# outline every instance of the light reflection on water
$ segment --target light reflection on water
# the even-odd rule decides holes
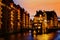
[[[32,36],[32,33],[28,32],[24,33],[20,33],[16,34],[7,35],[4,37],[0,37],[0,40],[60,40],[60,32],[58,30],[56,35],[56,33],[43,34],[39,35],[33,34]]]
[[[37,37],[37,40],[53,40],[55,34],[53,33],[49,33],[51,34],[47,34],[37,35],[36,39]]]

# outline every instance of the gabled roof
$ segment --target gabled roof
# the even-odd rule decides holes
[[[40,9],[39,11],[36,11],[36,15],[34,16],[38,16],[43,15],[43,13]]]
[[[46,11],[42,12],[41,10],[38,11],[36,11],[36,15],[34,16],[39,17],[40,15],[44,16],[45,14],[43,13],[46,13],[47,16],[47,20],[52,20],[50,19],[54,18],[54,16],[58,17],[57,16],[55,11]]]

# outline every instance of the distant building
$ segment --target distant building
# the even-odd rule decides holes
[[[30,27],[29,26],[30,16],[27,11],[26,11],[23,9],[20,10],[21,12],[20,11],[21,15],[20,13],[21,18],[20,16],[21,20],[21,29],[26,28]]]
[[[25,19],[26,14],[27,13],[23,12],[23,15],[22,20],[23,18],[22,23],[23,24],[22,27],[25,28],[27,26],[24,24],[26,24],[25,20],[26,22],[26,17]]]
[[[54,11],[45,11],[44,13],[48,14],[47,15],[47,24],[49,25],[46,25],[50,28],[54,27],[53,28],[56,27],[57,27],[58,23],[58,20],[57,15]]]
[[[41,11],[37,11],[35,17],[34,15],[33,24],[35,28],[42,28],[41,25],[42,27],[43,17],[43,12]]]
[[[60,17],[58,17],[58,27],[60,30]]]
[[[26,17],[25,15],[26,21],[25,19],[26,23],[26,25],[25,23],[27,29],[29,26],[29,15],[26,11]]]
[[[60,21],[58,21],[58,28],[60,28]]]
[[[38,12],[37,10],[35,17],[34,15],[33,24],[34,28],[39,28],[37,29],[42,28],[44,31],[47,27],[47,29],[53,28],[57,28],[58,22],[57,16],[55,12],[53,11],[43,11],[39,10]]]
[[[29,28],[31,28],[32,30],[33,24],[33,20],[29,18]]]

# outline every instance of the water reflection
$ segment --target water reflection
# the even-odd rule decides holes
[[[37,35],[37,39],[40,40],[53,40],[55,34],[53,33],[49,33],[51,34],[47,34]]]
[[[60,32],[58,30],[56,35],[56,33],[43,34],[37,35],[39,34],[35,35],[37,34],[33,34],[30,32],[20,33],[14,34],[6,35],[2,37],[0,37],[0,40],[60,40]]]
[[[58,31],[57,32],[57,33],[54,39],[55,40],[60,40],[60,30]]]
[[[17,36],[13,34],[9,36],[9,39],[11,40],[15,40],[17,38],[14,36]]]

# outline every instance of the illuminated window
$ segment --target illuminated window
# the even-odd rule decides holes
[[[10,19],[13,20],[13,18]]]
[[[13,7],[13,3],[10,3],[10,6]]]
[[[13,25],[13,22],[11,22],[11,25]]]
[[[17,18],[20,19],[20,17]]]
[[[19,15],[20,14],[20,10],[18,10]]]
[[[11,15],[13,15],[13,11],[11,11]]]
[[[18,21],[18,26],[20,26],[20,23]]]
[[[13,17],[13,15],[10,16]]]
[[[37,26],[37,24],[33,24],[36,26]]]
[[[42,15],[39,16],[42,17]]]
[[[2,22],[0,20],[0,28],[1,30],[1,26]]]
[[[42,28],[40,27],[39,25],[38,29]]]
[[[12,21],[11,22],[11,27],[13,30],[13,25],[14,25]]]
[[[47,22],[47,20],[44,20],[44,22]]]

